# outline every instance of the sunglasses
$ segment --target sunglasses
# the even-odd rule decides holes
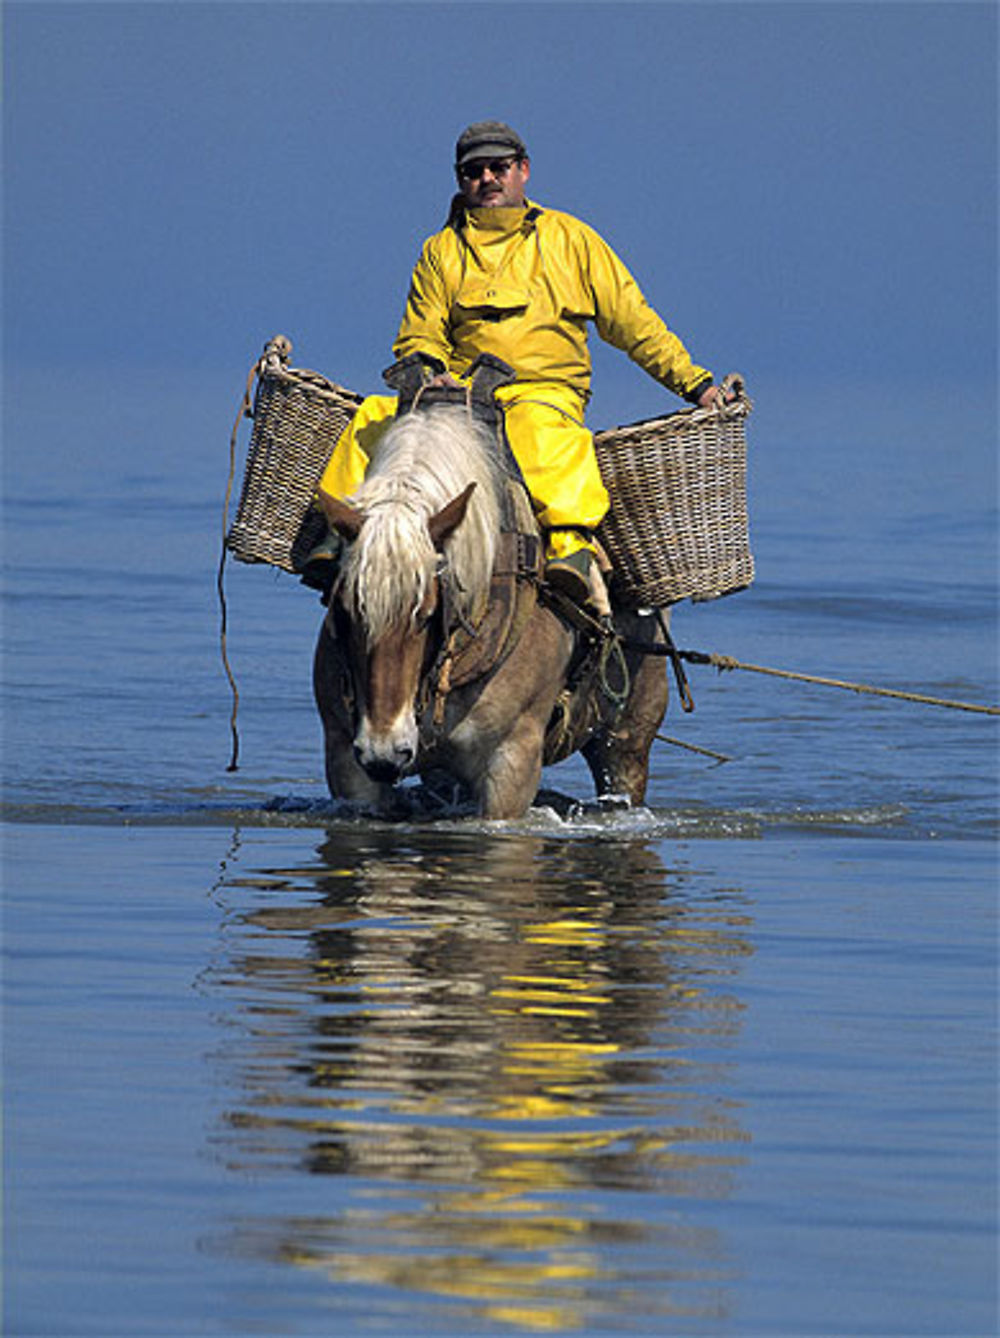
[[[462,165],[458,170],[462,179],[470,181],[479,180],[487,169],[498,179],[506,175],[518,159],[514,158],[509,158],[489,161],[478,160]]]

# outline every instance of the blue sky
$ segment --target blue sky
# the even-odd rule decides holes
[[[997,6],[991,3],[500,4],[220,3],[8,3],[4,3],[3,474],[18,560],[29,520],[40,561],[61,565],[69,546],[58,530],[82,495],[102,504],[83,515],[120,518],[103,560],[187,580],[199,603],[190,628],[214,652],[214,577],[230,429],[247,372],[268,337],[282,331],[295,341],[295,360],[361,391],[380,390],[414,258],[447,209],[454,139],[467,121],[497,115],[517,125],[532,151],[534,199],[585,217],[607,237],[700,364],[745,373],[756,406],[749,425],[752,541],[759,574],[747,606],[790,576],[819,589],[997,579]],[[595,337],[594,428],[662,413],[681,404]],[[313,638],[314,601],[277,598],[268,573],[231,564],[231,585],[268,629],[276,617],[301,618],[303,646]],[[781,663],[779,646],[746,658]]]
[[[15,3],[5,5],[5,355],[8,367],[82,365],[243,367],[271,332],[290,333],[302,361],[367,390],[386,362],[420,240],[439,225],[451,189],[450,156],[455,135],[470,119],[498,115],[519,127],[533,155],[533,198],[583,216],[607,236],[699,361],[785,386],[829,381],[862,389],[922,379],[953,396],[994,376],[996,307],[996,8],[991,4],[453,4]],[[621,386],[640,387],[644,378],[612,356],[598,363]]]

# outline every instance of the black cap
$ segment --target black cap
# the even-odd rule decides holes
[[[473,159],[507,156],[526,157],[526,149],[522,139],[511,127],[500,121],[490,120],[471,124],[463,131],[456,144],[455,165],[459,167]]]

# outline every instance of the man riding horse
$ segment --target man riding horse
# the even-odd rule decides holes
[[[445,227],[426,241],[413,272],[404,316],[393,349],[396,359],[417,360],[427,385],[459,385],[479,355],[489,354],[512,367],[516,379],[495,392],[504,412],[507,437],[531,496],[546,543],[545,580],[582,606],[593,606],[601,591],[593,535],[609,506],[589,431],[583,424],[591,371],[586,325],[591,320],[604,340],[619,348],[661,384],[693,404],[706,406],[723,394],[709,371],[694,364],[681,341],[649,306],[628,270],[596,231],[570,215],[539,206],[525,196],[531,165],[521,136],[501,121],[470,124],[456,142],[455,169],[458,186]],[[396,413],[396,396],[366,397],[338,443],[321,480],[320,491],[334,498],[349,498],[363,481],[374,447]],[[332,535],[308,556],[302,580],[328,592],[337,566],[339,538]]]

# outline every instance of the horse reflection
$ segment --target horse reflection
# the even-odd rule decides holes
[[[239,1246],[328,1271],[336,1280],[365,1280],[463,1298],[479,1315],[559,1329],[637,1304],[632,1268],[608,1263],[620,1251],[652,1268],[661,1285],[649,1306],[715,1311],[722,1272],[720,1241],[687,1225],[653,1227],[638,1201],[631,1215],[612,1208],[621,1192],[703,1199],[727,1195],[744,1136],[720,1092],[720,1064],[696,1056],[724,1049],[739,1027],[740,1009],[723,985],[747,950],[732,906],[711,917],[680,896],[682,875],[667,875],[654,849],[640,842],[597,842],[442,832],[408,850],[397,835],[358,830],[338,833],[320,850],[310,900],[259,909],[245,920],[256,951],[235,957],[229,981],[249,996],[248,1011],[267,1018],[244,1060],[242,1101],[229,1115],[232,1162],[258,1171],[267,1165],[383,1185],[385,1199],[356,1202],[347,1216],[279,1219],[248,1228]],[[683,1298],[673,1297],[669,1278],[684,1268]]]

